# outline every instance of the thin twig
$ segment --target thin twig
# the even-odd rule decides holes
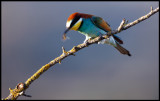
[[[123,28],[125,23],[125,19],[123,19],[121,23],[120,24],[120,25],[117,30],[118,30],[119,33]]]

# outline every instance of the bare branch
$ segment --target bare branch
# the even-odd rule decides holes
[[[124,27],[124,30],[128,29],[128,28],[133,26],[145,20],[146,19],[147,19],[151,16],[159,11],[159,7],[157,7],[154,11],[152,7],[151,6],[151,11],[147,14],[143,16],[132,22],[128,24]]]
[[[123,28],[125,23],[125,19],[123,19],[119,27],[118,28],[118,32],[120,32]]]
[[[14,88],[16,89],[11,89],[10,87],[9,91],[10,89],[10,93],[8,97],[2,100],[16,100],[19,96],[23,95],[24,96],[30,97],[30,95],[28,95],[24,94],[25,91],[34,80],[38,79],[41,74],[42,74],[51,67],[57,63],[61,64],[61,61],[67,57],[71,55],[75,56],[74,52],[75,53],[84,48],[87,47],[92,44],[97,43],[102,40],[109,37],[111,35],[119,33],[122,31],[127,29],[143,21],[144,20],[148,19],[148,18],[159,11],[159,7],[154,10],[153,9],[151,6],[151,11],[147,14],[128,24],[126,24],[126,20],[124,18],[122,21],[120,25],[117,30],[109,32],[105,35],[97,37],[91,40],[89,40],[85,43],[77,45],[79,46],[74,46],[71,50],[67,51],[66,52],[63,46],[62,49],[62,54],[58,57],[51,61],[47,64],[43,66],[32,76],[24,83],[20,83]]]

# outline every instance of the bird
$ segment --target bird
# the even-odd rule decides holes
[[[86,40],[85,38],[84,43],[85,43],[89,40],[102,35],[106,34],[108,32],[112,31],[110,25],[102,18],[101,17],[89,14],[82,13],[76,12],[72,14],[68,17],[66,24],[66,30],[64,32],[63,37],[64,41],[66,39],[66,35],[69,30],[72,30],[77,31],[82,34],[86,36]],[[126,55],[131,56],[130,52],[119,44],[123,44],[123,42],[120,37],[119,37],[116,35],[112,35],[107,38],[108,39],[104,39],[101,41],[97,43],[100,44],[107,44],[112,45],[116,49],[122,54]]]

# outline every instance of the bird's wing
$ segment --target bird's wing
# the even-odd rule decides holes
[[[110,31],[111,31],[111,29],[108,23],[104,21],[101,17],[93,16],[92,15],[91,20],[93,23],[94,24],[98,27],[107,32]]]
[[[111,31],[110,25],[106,22],[101,18],[101,17],[93,16],[92,15],[91,20],[93,23],[94,24],[99,28],[107,32],[110,31]],[[123,44],[123,41],[117,36],[113,35],[114,39],[120,44]]]

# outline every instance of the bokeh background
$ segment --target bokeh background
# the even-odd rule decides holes
[[[159,99],[159,50],[159,13],[155,13],[157,14],[133,27],[118,34],[123,39],[125,48],[129,50],[132,55],[131,57],[120,54],[116,49],[109,45],[95,44],[83,49],[76,53],[76,56],[70,56],[63,60],[61,64],[57,64],[52,67],[31,84],[25,93],[33,96],[31,98],[19,97],[19,99],[93,99]],[[159,6],[158,2],[3,2],[1,3],[2,19],[1,17],[2,25],[1,43],[2,47],[1,84],[1,98],[4,98],[8,96],[9,92],[8,88],[13,88],[20,82],[24,82],[40,68],[58,56],[61,55],[62,51],[61,47],[64,46],[66,50],[70,50],[74,46],[80,44],[84,41],[85,37],[77,32],[73,31],[69,31],[68,36],[70,39],[64,42],[61,40],[65,27],[66,21],[70,14],[77,12],[92,14],[103,18],[111,25],[112,29],[117,29],[117,28],[124,17],[130,22],[133,21],[149,12],[152,5],[154,9]]]

